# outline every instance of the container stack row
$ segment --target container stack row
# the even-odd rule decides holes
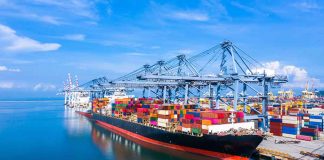
[[[282,116],[282,118],[271,118],[270,121],[270,133],[271,133],[276,136],[280,136],[297,139],[309,141],[314,140],[318,140],[320,135],[320,132],[323,128],[323,115],[318,115],[316,116],[308,114],[303,114],[299,113],[295,116]]]
[[[319,138],[319,132],[318,128],[311,128],[303,127],[302,129],[301,127],[300,133],[301,134],[297,136],[297,139],[309,141],[314,140],[318,140]]]
[[[130,117],[130,115],[136,115],[137,123],[150,124],[148,125],[164,128],[169,128],[171,129],[173,125],[176,131],[180,132],[184,132],[196,135],[204,134],[213,133],[225,132],[232,128],[238,129],[241,128],[254,129],[254,123],[244,122],[244,112],[231,112],[222,110],[202,109],[198,109],[198,104],[188,104],[184,105],[176,104],[163,104],[159,103],[153,99],[140,99],[124,98],[122,99],[116,99],[114,103],[113,102],[111,106],[112,113],[111,115],[119,118]]]
[[[270,121],[270,133],[272,133],[274,135],[278,136],[282,136],[282,119],[280,118],[271,118]]]
[[[303,126],[309,126],[310,124],[309,125],[310,119],[310,114],[299,114],[300,117],[301,115],[303,122]]]
[[[324,115],[311,115],[309,118],[309,125],[311,126],[315,126],[321,131],[323,131],[324,119]]]
[[[282,116],[282,136],[285,137],[292,138],[296,138],[296,137],[299,133],[300,128],[301,124],[301,117],[297,116]]]

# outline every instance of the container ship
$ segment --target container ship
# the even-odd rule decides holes
[[[108,97],[96,99],[93,99],[91,107],[80,109],[76,111],[94,121],[101,126],[111,131],[135,142],[141,144],[143,143],[169,149],[188,152],[223,159],[250,157],[255,151],[256,147],[260,144],[263,139],[263,133],[256,129],[254,122],[244,122],[244,112],[239,112],[201,108],[196,104],[163,104],[161,100],[150,98],[135,98],[118,93]]]

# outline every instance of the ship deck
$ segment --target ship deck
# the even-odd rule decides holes
[[[321,136],[323,138],[319,140],[307,141],[299,140],[297,140],[301,142],[297,144],[277,144],[276,145],[275,140],[285,140],[292,141],[297,139],[286,138],[284,137],[275,136],[271,137],[267,137],[267,139],[263,140],[261,144],[257,148],[262,156],[270,157],[274,157],[282,159],[316,159],[315,157],[307,156],[301,154],[300,152],[309,152],[313,154],[316,154],[324,156],[324,145],[323,132]]]

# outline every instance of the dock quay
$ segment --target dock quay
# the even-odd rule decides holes
[[[308,160],[319,159],[323,159],[324,155],[324,139],[309,141],[298,140],[279,136],[270,136],[263,140],[261,144],[259,145],[257,149],[259,152],[260,156],[277,159],[297,159]],[[276,141],[297,141],[300,143],[290,143],[282,144],[276,143]],[[320,136],[323,137],[323,135]]]

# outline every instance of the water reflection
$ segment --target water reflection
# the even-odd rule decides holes
[[[82,116],[78,114],[72,109],[65,109],[64,114],[64,121],[67,131],[68,131],[68,135],[75,136],[82,135],[90,132],[92,124],[90,122],[87,118]]]
[[[91,136],[93,141],[105,155],[110,157],[113,156],[115,160],[116,159],[125,159],[129,158],[134,159],[143,159],[141,155],[141,146],[120,136],[120,135],[108,131],[93,123],[92,127]]]

